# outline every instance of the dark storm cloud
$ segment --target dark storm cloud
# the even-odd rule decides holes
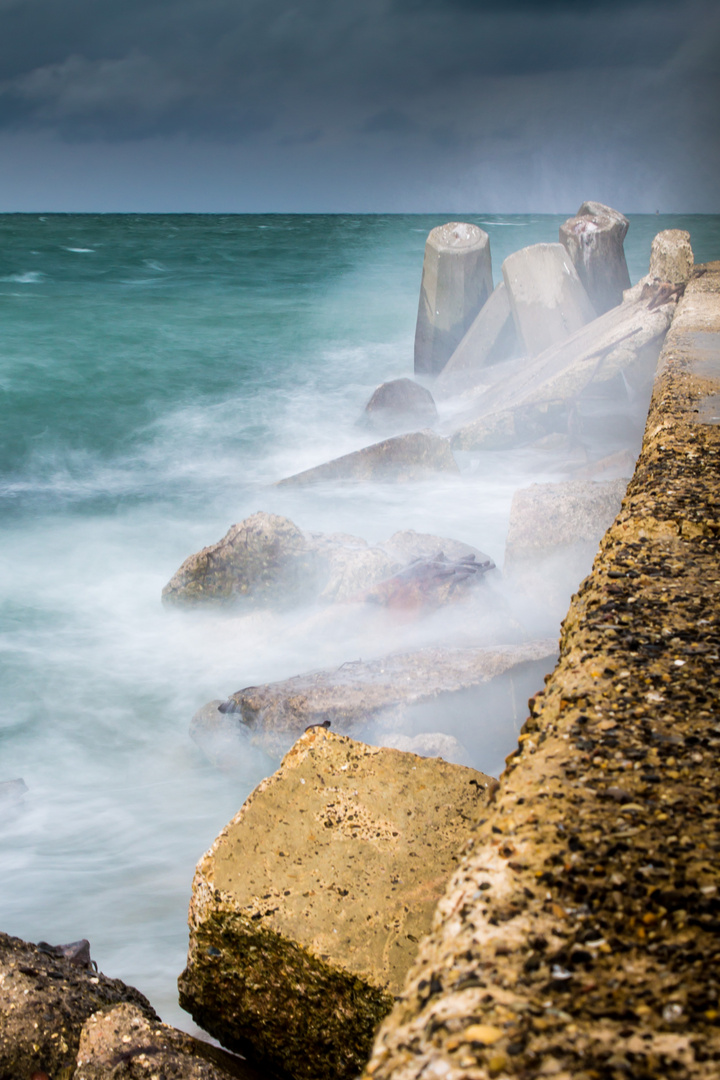
[[[660,68],[671,60],[691,29],[690,4],[617,0],[595,3],[576,0],[392,0],[307,0],[299,5],[277,0],[123,0],[110,4],[95,0],[6,0],[0,3],[0,124],[12,128],[42,127],[57,130],[65,139],[123,139],[177,133],[213,139],[247,137],[274,129],[278,139],[294,136],[297,125],[314,131],[329,124],[367,132],[407,131],[419,124],[409,105],[419,95],[438,92],[449,102],[466,80],[492,76],[508,77],[567,71],[635,67]]]

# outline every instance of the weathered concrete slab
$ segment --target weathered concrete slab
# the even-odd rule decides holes
[[[623,242],[629,227],[629,220],[616,210],[596,202],[584,202],[574,218],[568,219],[559,229],[559,239],[568,252],[597,314],[604,313],[622,302],[623,291],[630,287],[630,279],[624,252]]]
[[[483,230],[471,224],[452,222],[431,230],[426,243],[415,340],[414,365],[416,373],[435,374],[443,368],[493,290],[489,237]]]
[[[30,1078],[38,1074],[62,1080],[73,1076],[82,1027],[88,1017],[99,1010],[125,1002],[137,1007],[138,1013],[155,1022],[157,1017],[149,1002],[140,992],[87,966],[0,932],[0,1076],[11,1078]]]
[[[433,910],[485,800],[486,776],[471,769],[390,749],[376,748],[315,728],[301,737],[273,776],[261,783],[197,865],[189,917],[190,943],[187,968],[179,980],[181,1002],[197,1022],[227,1046],[296,1079],[352,1078],[366,1061],[376,1025],[389,1010],[432,920]]]
[[[509,358],[519,351],[518,340],[505,282],[501,281],[485,303],[439,375],[434,388],[438,397],[450,395],[461,391],[482,381],[485,368]]]
[[[518,336],[524,346],[525,355],[533,357],[562,341],[596,317],[596,313],[579,278],[569,254],[561,244],[543,244],[531,245],[508,256],[501,267]]]
[[[456,648],[432,647],[390,655],[376,660],[349,662],[336,669],[315,671],[273,683],[240,689],[224,702],[212,701],[197,712],[191,724],[191,736],[202,746],[209,744],[217,746],[222,738],[228,738],[227,751],[232,752],[232,735],[249,734],[254,743],[271,752],[286,751],[289,741],[302,733],[308,726],[329,721],[334,731],[353,734],[373,720],[401,720],[411,706],[438,700],[446,701],[448,709],[452,708],[453,696],[474,689],[525,664],[545,660],[550,666],[556,654],[556,641],[542,639],[521,644],[481,648]]]
[[[547,349],[524,368],[486,390],[476,403],[476,418],[463,423],[451,438],[454,449],[468,450],[497,445],[499,437],[505,440],[501,445],[510,445],[527,430],[526,442],[552,431],[567,430],[568,413],[582,396],[620,382],[617,392],[626,393],[625,387],[636,393],[642,392],[648,380],[652,380],[658,355],[674,311],[674,298],[651,310],[647,300],[639,298],[622,304],[582,327],[560,344]]]
[[[343,481],[366,482],[406,482],[426,478],[429,474],[441,472],[457,473],[459,470],[448,441],[428,430],[393,437],[309,469],[279,481],[276,486],[300,486],[313,483]]]
[[[361,421],[362,426],[387,433],[420,428],[432,427],[438,420],[438,413],[432,394],[428,390],[410,378],[399,378],[381,384],[373,393],[365,408]]]
[[[120,1004],[106,1011],[97,1012],[86,1021],[81,1034],[74,1080],[131,1080],[169,1078],[173,1080],[227,1080],[232,1077],[242,1080],[259,1080],[258,1074],[239,1059],[218,1048],[160,1022],[150,1020],[136,1005]]]
[[[560,661],[542,693],[532,699],[518,749],[509,759],[495,800],[438,908],[433,935],[426,940],[393,1013],[380,1030],[365,1076],[378,1080],[427,1078],[681,1076],[687,1080],[718,1080],[720,1049],[717,924],[720,904],[720,865],[717,858],[720,793],[720,620],[720,426],[703,421],[702,404],[720,392],[720,262],[688,285],[664,347],[642,448],[621,512],[604,538],[592,572],[575,596],[563,626]]]
[[[692,273],[694,265],[694,257],[690,241],[690,234],[684,230],[666,230],[657,234],[652,242],[649,272],[649,277],[663,282],[668,282],[675,285],[688,280]]]

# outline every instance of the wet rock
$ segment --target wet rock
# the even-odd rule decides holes
[[[359,482],[404,482],[422,479],[433,473],[442,472],[455,473],[459,471],[448,441],[428,430],[393,437],[281,480],[276,486],[298,486],[322,482],[350,481]]]
[[[436,396],[447,396],[460,392],[483,381],[486,368],[509,358],[517,353],[519,346],[505,283],[501,281],[481,309],[438,377],[435,386]]]
[[[333,670],[319,670],[274,683],[240,689],[223,703],[211,702],[196,713],[191,724],[191,737],[204,748],[207,740],[212,743],[219,728],[230,741],[234,723],[237,741],[249,737],[253,742],[274,753],[286,751],[289,742],[311,725],[330,720],[334,732],[356,733],[370,722],[379,720],[396,722],[405,717],[411,707],[435,701],[451,710],[458,697],[527,664],[538,662],[551,663],[556,651],[555,641],[540,640],[522,644],[482,648],[454,648],[432,647],[390,655],[376,660],[348,662]]]
[[[690,234],[683,230],[666,230],[657,234],[652,243],[648,278],[675,285],[688,280],[692,273],[694,265],[694,257],[690,241]]]
[[[389,608],[419,611],[434,608],[463,599],[469,589],[481,583],[484,574],[496,566],[488,557],[479,562],[474,554],[455,560],[448,559],[442,550],[431,557],[416,559],[406,568],[376,584],[354,597],[356,601],[377,604]]]
[[[531,245],[512,254],[503,263],[502,271],[517,332],[527,355],[532,357],[557,344],[595,318],[596,314],[569,255],[562,244],[543,244]]]
[[[650,311],[645,300],[636,298],[613,309],[582,327],[560,344],[549,348],[529,362],[523,369],[510,372],[507,378],[486,390],[474,405],[474,419],[464,419],[452,437],[453,448],[464,450],[511,446],[523,441],[530,441],[554,431],[566,431],[578,414],[578,405],[590,396],[604,395],[612,402],[645,394],[652,380],[660,350],[675,307],[674,300]]]
[[[0,1077],[32,1077],[34,1073],[43,1073],[55,1080],[68,1080],[74,1073],[81,1030],[88,1017],[99,1010],[127,1001],[151,1021],[158,1020],[154,1010],[142,994],[121,982],[74,963],[71,959],[51,953],[19,939],[0,933]]]
[[[314,727],[297,741],[277,772],[256,789],[197,866],[189,915],[190,937],[188,964],[179,981],[181,1005],[224,1045],[292,1078],[354,1077],[366,1060],[376,1025],[390,1009],[423,935],[430,929],[434,907],[482,804],[487,777],[470,769],[393,750],[371,747]]]
[[[559,229],[559,240],[569,253],[579,277],[598,315],[607,311],[621,303],[623,291],[631,286],[623,245],[629,225],[628,219],[616,210],[596,202],[584,202],[574,218],[568,219]]]
[[[426,243],[415,340],[415,372],[435,374],[441,371],[493,290],[489,236],[477,226],[464,223],[449,223],[431,230]]]
[[[42,941],[37,944],[38,950],[50,956],[62,957],[68,960],[73,964],[84,969],[97,971],[97,965],[91,958],[89,941],[85,938],[66,944],[54,946]]]
[[[409,378],[399,378],[382,384],[376,389],[365,407],[362,422],[365,426],[380,431],[400,431],[414,428],[431,426],[437,422],[438,414],[432,394],[428,390]]]
[[[74,1080],[133,1080],[165,1078],[176,1080],[227,1080],[230,1076],[242,1080],[256,1080],[256,1073],[240,1059],[220,1049],[192,1037],[157,1020],[151,1020],[133,1004],[122,1004],[92,1015],[82,1028]]]

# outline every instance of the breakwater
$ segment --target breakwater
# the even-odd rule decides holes
[[[720,263],[711,263],[687,286],[662,351],[640,456],[620,513],[605,536],[591,572],[574,596],[562,629],[560,660],[542,692],[534,698],[516,750],[509,758],[495,799],[477,829],[437,911],[434,932],[424,943],[395,1009],[380,1030],[366,1074],[375,1080],[554,1075],[565,1078],[720,1075],[718,948],[719,909],[718,752],[720,745],[720,599],[718,502],[720,495]]]

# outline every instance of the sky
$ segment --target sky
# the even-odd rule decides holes
[[[394,212],[573,213],[586,198],[608,203],[626,212],[720,212],[720,5],[714,0],[254,0],[0,0],[0,211]]]

